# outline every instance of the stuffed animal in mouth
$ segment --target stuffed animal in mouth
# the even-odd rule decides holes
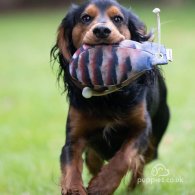
[[[112,45],[95,45],[97,46],[84,45],[75,52],[70,63],[69,68],[70,75],[75,85],[82,89],[82,93],[83,97],[87,98],[91,98],[93,96],[101,96],[109,94],[119,90],[124,87],[130,84],[139,77],[147,71],[152,70],[154,66],[168,64],[168,61],[172,61],[172,49],[166,49],[161,43],[161,33],[160,12],[160,8],[156,8],[152,11],[157,15],[158,43],[149,42],[145,42],[141,43],[135,41],[129,40],[124,40],[118,44]]]
[[[145,42],[141,43],[130,40],[124,40],[118,44],[112,45],[98,45],[94,46],[84,45],[76,51],[72,58],[71,62],[69,66],[69,71],[73,81],[79,88],[83,89],[82,95],[86,98],[90,98],[93,96],[101,96],[109,94],[114,92],[128,85],[147,71],[152,69],[156,65],[161,65],[168,64],[168,61],[172,61],[172,53],[170,49],[166,49],[163,45],[151,42]]]

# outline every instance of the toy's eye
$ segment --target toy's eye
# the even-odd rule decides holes
[[[91,22],[92,18],[90,15],[86,14],[81,17],[81,21],[86,24],[90,22]]]
[[[113,23],[119,24],[123,22],[123,18],[120,16],[115,16],[111,19],[115,22]]]

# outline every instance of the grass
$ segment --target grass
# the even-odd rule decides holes
[[[64,143],[64,132],[65,120],[67,113],[67,105],[65,95],[60,95],[62,90],[58,88],[56,81],[56,74],[49,64],[49,53],[51,46],[55,43],[56,28],[66,11],[64,10],[56,11],[40,11],[0,15],[0,131],[0,194],[5,195],[9,195],[13,194],[20,195],[50,195],[59,194],[60,189],[58,184],[60,175],[58,161],[61,148]],[[148,165],[145,171],[146,178],[151,178],[151,171],[153,167],[159,163],[164,164],[170,172],[168,178],[182,178],[184,183],[168,182],[156,182],[146,185],[144,191],[136,190],[132,195],[137,195],[141,193],[145,195],[167,194],[172,195],[178,194],[187,195],[191,195],[195,194],[195,156],[194,152],[195,144],[195,126],[194,115],[195,117],[194,104],[195,95],[194,88],[195,59],[194,50],[194,38],[195,30],[193,21],[195,14],[193,8],[178,8],[173,10],[165,7],[162,12],[162,23],[166,22],[162,27],[163,43],[169,47],[173,48],[174,56],[174,62],[163,68],[169,89],[169,104],[171,108],[172,118],[167,132],[160,146],[160,155],[158,160]],[[155,25],[155,18],[151,12],[151,8],[136,7],[136,11],[145,22],[151,27]],[[119,190],[114,194],[118,195],[125,194],[125,185],[129,182],[127,177],[122,183]],[[85,181],[88,179],[86,170],[84,174]]]

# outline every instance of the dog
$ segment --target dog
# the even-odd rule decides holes
[[[132,172],[132,177],[127,189],[135,189],[139,179],[143,177],[144,166],[152,160],[157,158],[158,154],[158,147],[169,121],[169,108],[166,101],[167,91],[164,79],[159,68],[154,67],[151,71],[148,71],[129,85],[118,91],[108,95],[86,99],[82,95],[82,89],[75,85],[71,78],[69,71],[69,65],[71,58],[77,49],[83,44],[93,45],[108,44],[115,44],[127,39],[142,42],[150,40],[152,34],[147,34],[145,24],[131,11],[123,7],[116,0],[91,0],[79,6],[73,5],[59,26],[56,44],[51,50],[51,54],[59,63],[59,74],[58,78],[63,78],[65,90],[66,90],[69,102],[69,109],[66,124],[66,140],[62,150],[60,158],[61,166],[61,187],[63,195],[84,195],[88,194],[93,195],[112,195],[119,185],[123,177],[130,171]],[[82,180],[83,158],[81,158],[85,152],[85,162],[92,176],[87,188],[85,188]],[[104,164],[105,160],[108,163]]]

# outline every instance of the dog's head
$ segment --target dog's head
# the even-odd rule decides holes
[[[118,4],[115,0],[91,0],[81,6],[73,5],[59,26],[57,40],[56,44],[52,50],[52,54],[58,58],[60,63],[61,73],[65,73],[67,77],[66,70],[72,56],[77,49],[83,44],[95,45],[100,44],[113,44],[118,43],[123,40],[128,39],[134,40],[140,42],[147,40],[150,36],[146,35],[146,30],[145,26],[134,13]],[[65,78],[65,86],[67,81],[68,83],[68,78]]]

